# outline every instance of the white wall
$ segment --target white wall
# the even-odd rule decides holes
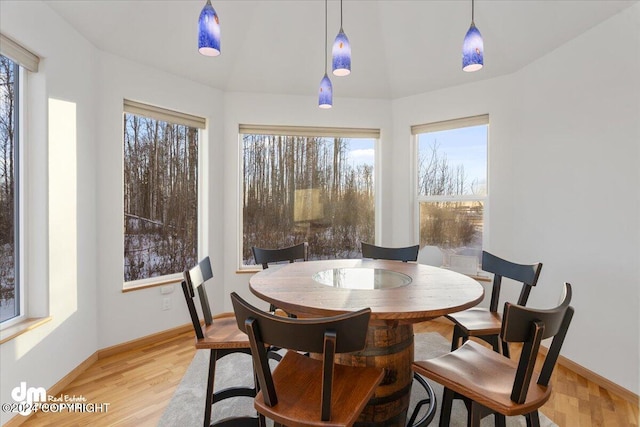
[[[123,213],[122,175],[123,98],[129,99],[206,118],[208,122],[208,128],[201,143],[201,159],[200,179],[203,202],[208,207],[206,216],[201,218],[200,238],[202,242],[200,256],[210,255],[215,277],[210,286],[223,292],[221,273],[223,269],[221,237],[223,228],[221,199],[223,178],[220,152],[224,152],[222,139],[223,117],[222,92],[101,52],[98,56],[98,125],[97,140],[99,161],[97,165],[98,178],[97,187],[99,196],[97,222],[100,226],[97,232],[99,264],[97,277],[98,291],[98,348],[103,348],[190,322],[181,288],[177,283],[172,294],[167,295],[171,300],[171,310],[161,311],[163,295],[158,287],[123,293]],[[215,298],[219,293],[210,292],[210,297]],[[222,307],[213,303],[215,312]]]
[[[527,67],[519,73],[522,113],[522,125],[519,136],[514,142],[514,204],[519,206],[512,217],[514,248],[520,242],[528,242],[518,247],[517,254],[526,259],[542,253],[544,280],[531,298],[531,304],[549,305],[556,299],[551,290],[566,280],[574,286],[574,304],[576,312],[563,353],[572,360],[637,393],[640,375],[639,371],[640,207],[640,55],[640,3],[614,17]]]
[[[0,346],[0,402],[11,402],[10,391],[22,381],[33,387],[50,387],[92,354],[97,349],[96,324],[96,253],[95,249],[96,227],[95,128],[94,57],[92,47],[45,5],[34,2],[1,2],[0,7],[0,25],[4,34],[18,41],[42,58],[39,71],[29,79],[29,109],[27,120],[26,175],[25,179],[26,277],[31,316],[51,315],[53,319],[47,323]],[[2,412],[0,420],[3,425],[12,415]]]
[[[640,202],[640,100],[640,57],[640,5],[635,5],[510,76],[393,101],[394,129],[397,147],[394,167],[393,236],[405,236],[413,231],[403,225],[412,220],[413,192],[399,190],[410,187],[410,175],[401,167],[410,161],[409,125],[486,113],[490,113],[489,181],[490,203],[489,238],[486,249],[504,257],[524,263],[540,261],[544,263],[538,287],[531,294],[529,306],[549,307],[557,303],[563,281],[572,282],[576,312],[562,355],[638,394],[639,374]],[[503,295],[516,300],[517,294],[503,289]]]
[[[9,391],[21,381],[48,388],[99,349],[189,322],[179,287],[171,295],[174,309],[163,312],[158,288],[122,293],[122,101],[124,97],[206,117],[210,124],[203,155],[210,164],[203,189],[209,214],[203,221],[203,253],[212,256],[215,277],[211,295],[214,311],[229,310],[228,293],[235,290],[248,297],[248,274],[236,274],[238,247],[238,123],[381,128],[382,133],[378,158],[380,242],[391,246],[415,242],[410,125],[486,113],[490,113],[490,212],[488,249],[517,261],[545,263],[539,284],[531,298],[531,306],[547,306],[556,303],[563,280],[574,283],[576,314],[563,355],[638,394],[640,245],[639,106],[639,51],[640,5],[633,6],[513,75],[393,101],[341,99],[337,93],[332,111],[319,111],[314,98],[222,92],[97,51],[40,2],[0,2],[1,31],[42,56],[41,70],[32,80],[28,190],[28,286],[44,290],[43,297],[34,299],[34,312],[50,311],[53,321],[0,346],[0,401],[10,402]],[[62,110],[49,109],[49,97],[76,113],[45,124],[42,119]],[[61,126],[75,119],[75,128]]]

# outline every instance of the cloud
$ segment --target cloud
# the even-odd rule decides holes
[[[375,150],[372,148],[368,149],[356,149],[348,151],[349,157],[349,161],[353,164],[368,164],[373,165],[375,157]]]

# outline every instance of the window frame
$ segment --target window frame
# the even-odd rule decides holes
[[[490,118],[489,114],[479,115],[421,124],[411,126],[412,166],[412,180],[414,199],[414,234],[420,243],[420,204],[423,202],[452,202],[479,201],[483,203],[483,223],[482,248],[488,247],[490,236],[489,224],[490,210],[490,181],[489,176],[490,154]],[[486,125],[487,129],[486,150],[487,154],[486,163],[486,190],[484,196],[470,195],[421,195],[418,188],[419,136],[421,134],[472,127]],[[480,269],[481,259],[478,259],[478,269]]]
[[[124,260],[124,164],[124,120],[126,114],[135,115],[159,121],[198,129],[198,141],[197,154],[198,158],[197,195],[198,201],[197,206],[197,228],[196,232],[197,238],[196,257],[200,259],[206,239],[203,226],[206,222],[205,217],[206,195],[204,190],[205,186],[204,159],[206,155],[207,119],[195,115],[124,98],[123,103],[122,121],[123,125],[122,134],[122,154],[123,166],[122,197],[123,232],[122,239],[122,255]],[[127,292],[146,288],[180,283],[183,278],[182,272],[168,274],[129,281],[124,280],[124,261],[123,263],[123,292]]]
[[[244,231],[243,198],[243,183],[244,171],[242,135],[248,134],[295,136],[320,137],[363,138],[373,139],[374,143],[374,187],[374,239],[378,240],[380,232],[380,190],[381,186],[380,179],[380,148],[381,130],[377,128],[367,128],[300,126],[247,124],[239,123],[237,133],[237,156],[238,160],[236,214],[238,228],[236,232],[236,273],[255,273],[263,268],[258,265],[243,265],[243,235]]]
[[[0,53],[14,63],[14,89],[15,93],[14,106],[14,178],[15,182],[14,195],[14,268],[15,281],[14,290],[14,300],[19,313],[15,316],[0,322],[0,330],[5,331],[29,319],[28,294],[26,283],[25,253],[26,245],[25,217],[27,210],[25,206],[26,194],[25,156],[27,116],[27,110],[25,101],[27,97],[28,72],[38,72],[39,57],[18,43],[3,34],[0,34]]]

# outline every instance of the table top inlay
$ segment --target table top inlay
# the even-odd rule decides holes
[[[312,276],[313,280],[321,284],[338,288],[367,290],[376,289],[389,289],[407,285],[411,283],[412,279],[405,274],[389,270],[375,268],[362,267],[358,268],[335,268],[318,272]]]

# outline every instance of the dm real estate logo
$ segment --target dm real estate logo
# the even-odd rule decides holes
[[[34,403],[47,402],[47,398],[46,389],[42,387],[31,387],[27,388],[26,382],[21,382],[19,386],[14,388],[11,392],[11,396],[14,401],[19,404],[18,407],[18,413],[24,416],[31,414],[35,406]]]

